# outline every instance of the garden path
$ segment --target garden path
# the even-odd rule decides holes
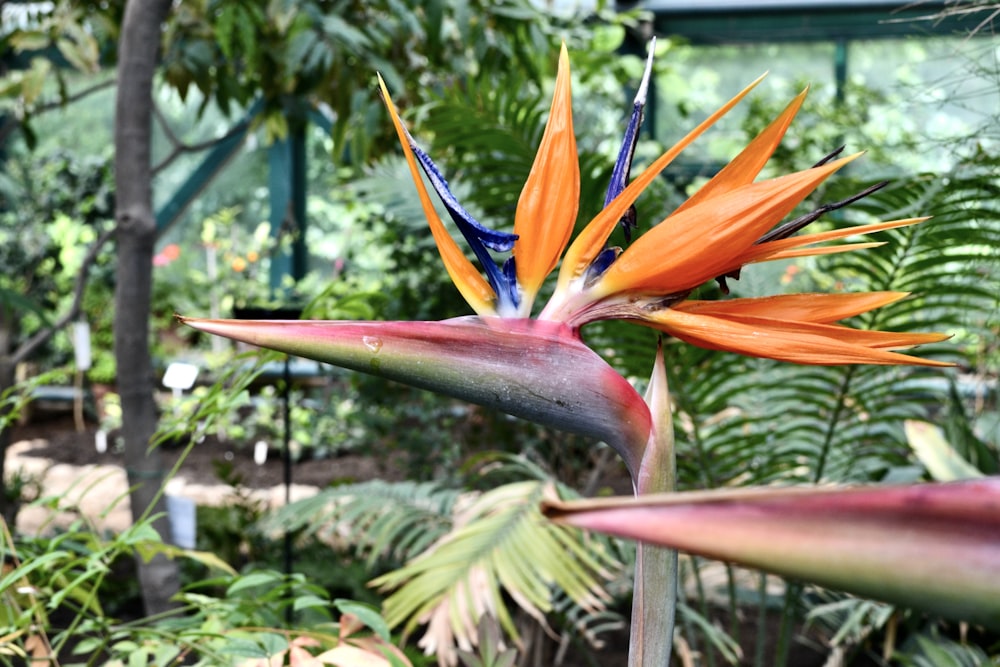
[[[58,418],[16,427],[7,455],[6,467],[8,478],[20,471],[22,475],[39,483],[41,498],[61,498],[57,506],[62,510],[53,514],[54,503],[25,503],[18,516],[18,530],[24,534],[65,527],[78,518],[84,517],[98,530],[121,531],[130,525],[131,518],[127,492],[128,487],[121,454],[110,437],[107,451],[100,453],[95,446],[96,426],[90,425],[78,433],[70,418]],[[208,438],[185,455],[177,475],[167,483],[167,494],[190,499],[200,505],[220,505],[236,500],[236,494],[263,502],[267,507],[276,507],[285,503],[284,471],[279,453],[272,450],[264,464],[254,463],[251,447]],[[336,481],[357,481],[375,478],[396,479],[402,475],[399,470],[388,470],[372,456],[353,454],[322,460],[304,460],[293,464],[291,498],[295,500],[315,494],[319,489]],[[184,453],[184,447],[163,447],[161,455],[168,470]],[[226,469],[230,480],[238,480],[239,489],[221,479],[219,473]]]

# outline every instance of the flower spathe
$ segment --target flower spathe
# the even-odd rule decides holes
[[[563,323],[522,319],[463,317],[437,322],[286,321],[179,319],[201,331],[383,377],[504,411],[530,421],[606,442],[620,454],[633,474],[637,473],[653,421],[645,402],[632,386]]]
[[[652,495],[636,498],[609,498],[547,503],[542,512],[558,522],[674,548],[877,599],[931,610],[956,619],[974,621],[1000,629],[1000,477],[951,483],[856,487],[775,487],[752,489],[723,489]]]
[[[629,240],[636,225],[634,202],[684,149],[753,90],[757,80],[703,121],[632,180],[630,173],[652,67],[652,49],[611,177],[604,206],[571,242],[580,196],[580,173],[573,122],[569,57],[563,45],[546,129],[517,204],[511,232],[488,229],[456,200],[443,173],[405,128],[380,76],[378,83],[445,269],[477,316],[434,322],[283,322],[181,319],[196,329],[382,376],[498,409],[539,423],[604,440],[624,458],[637,495],[673,489],[672,423],[662,355],[658,355],[646,400],[580,339],[581,326],[600,320],[621,319],[647,326],[702,347],[805,364],[869,363],[943,365],[935,361],[899,354],[898,350],[944,339],[944,335],[860,331],[836,323],[906,297],[906,293],[806,294],[712,301],[689,300],[691,292],[707,281],[734,278],[750,263],[873,247],[876,243],[830,246],[816,245],[922,221],[921,217],[811,234],[798,233],[822,213],[847,204],[869,191],[782,222],[826,179],[858,156],[830,156],[808,169],[766,180],[756,180],[805,99],[802,92],[746,148],[687,201],[624,248],[607,247],[611,232],[621,223]],[[669,601],[676,579],[663,575],[677,566],[668,554],[647,544],[636,561],[638,586],[629,664],[666,664],[673,621],[655,610],[659,601]],[[475,265],[451,236],[425,184],[424,177],[479,263]],[[535,313],[535,300],[558,265],[558,275],[549,301]],[[493,253],[510,254],[499,264]]]

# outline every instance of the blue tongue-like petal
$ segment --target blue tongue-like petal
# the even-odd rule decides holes
[[[605,207],[627,187],[630,176],[630,171],[647,96],[649,80],[651,75],[655,42],[655,38],[651,41],[645,70],[640,85],[633,102],[633,110],[626,128],[621,148],[614,167],[604,203]],[[626,215],[620,220],[627,241],[631,241],[631,232],[636,226],[634,210],[630,215]]]
[[[463,208],[451,192],[446,180],[430,157],[421,149],[413,143],[411,138],[411,147],[428,178],[454,221],[470,243],[474,245],[478,242],[495,251],[502,252],[507,252],[511,251],[518,236],[512,233],[492,230],[484,226],[473,218],[469,212]]]
[[[457,200],[450,190],[446,180],[429,155],[416,145],[412,137],[407,131],[407,139],[416,158],[445,207],[482,266],[487,279],[497,296],[499,312],[516,308],[519,302],[516,278],[502,271],[488,251],[511,252],[518,235],[511,233],[492,230],[479,223]]]

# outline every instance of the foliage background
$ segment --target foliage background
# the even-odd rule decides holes
[[[333,133],[309,129],[309,246],[315,272],[298,286],[313,316],[367,319],[438,319],[467,313],[443,274],[371,82],[371,70],[381,69],[417,138],[446,170],[459,198],[488,225],[505,228],[541,131],[560,37],[571,44],[583,180],[580,224],[599,208],[640,60],[615,54],[637,17],[629,15],[588,23],[543,16],[526,3],[427,3],[421,8],[387,0],[375,3],[183,3],[165,32],[157,161],[175,155],[171,135],[189,144],[220,136],[258,95],[265,109],[242,153],[158,243],[165,262],[155,270],[160,360],[200,350],[216,365],[205,343],[171,329],[170,314],[255,303],[270,297],[268,256],[277,244],[261,223],[267,218],[266,147],[301,119],[303,99],[331,106]],[[803,168],[839,144],[871,149],[862,166],[831,182],[808,205],[837,200],[887,176],[892,185],[821,225],[834,226],[927,213],[936,216],[926,225],[883,233],[888,245],[856,255],[837,255],[749,269],[733,288],[738,297],[788,290],[905,290],[913,296],[857,323],[864,327],[953,332],[953,340],[918,352],[960,364],[952,375],[897,368],[799,368],[668,344],[667,355],[679,437],[681,485],[686,488],[775,483],[901,481],[928,477],[908,446],[901,424],[910,417],[943,423],[956,450],[985,473],[997,473],[996,369],[1000,366],[1000,227],[995,176],[999,159],[995,117],[974,115],[996,97],[994,64],[977,54],[981,41],[914,41],[863,46],[854,77],[840,100],[830,86],[817,85],[770,168],[776,172]],[[23,144],[8,142],[0,190],[4,294],[22,315],[20,337],[32,334],[67,298],[81,250],[110,219],[108,89],[43,115],[41,105],[108,76],[94,66],[86,38],[59,49],[79,71],[45,79],[44,65],[28,61],[36,78],[5,89],[5,113],[18,118]],[[489,480],[549,476],[581,491],[606,492],[616,464],[591,444],[371,378],[349,376],[336,382],[336,397],[302,406],[300,445],[338,451],[365,448],[404,460],[409,476],[448,498],[486,488]],[[860,657],[878,654],[896,632],[900,664],[918,664],[944,652],[954,664],[996,650],[990,639],[963,643],[957,629],[920,614],[790,587],[784,595],[765,579],[705,563],[687,560],[683,638],[711,664],[728,660],[771,664],[762,651],[789,651],[786,619],[809,619],[808,630],[825,651]],[[715,103],[777,61],[783,64],[749,103],[640,202],[640,224],[653,225],[797,91],[802,78],[825,80],[826,48],[701,49],[661,43],[654,136],[643,139],[637,157],[647,160]],[[246,609],[248,590],[297,600],[298,610],[325,609],[316,624],[331,620],[332,601],[302,578],[283,583],[261,577],[213,581],[226,612],[209,611],[214,599],[188,589],[189,629],[220,622],[280,627],[282,619]],[[648,374],[655,335],[627,325],[601,324],[587,330],[588,341],[637,384]],[[99,352],[91,381],[110,380],[110,250],[92,272],[85,306]],[[112,49],[116,16],[84,4],[64,3],[44,34],[64,34],[75,21],[87,20],[97,44]],[[200,154],[185,149],[157,172],[156,191],[161,203],[197,162]],[[552,606],[548,619],[579,642],[604,618]],[[115,560],[89,536],[64,576],[82,576]],[[280,416],[261,409],[234,441],[280,431]],[[95,612],[90,630],[126,654],[133,637],[112,635],[109,619]],[[71,355],[67,339],[57,337],[36,361],[44,367],[62,367]],[[760,629],[779,624],[778,646],[741,626],[742,609],[755,607]],[[253,511],[210,546],[220,552],[250,526],[267,543]],[[442,522],[445,511],[416,521],[401,501],[398,528]],[[214,406],[216,419],[232,428],[237,412],[201,397],[195,409]],[[901,53],[892,77],[903,85],[885,87],[871,77]],[[364,578],[346,549],[337,556],[358,591]],[[391,553],[371,567],[389,571],[414,553]],[[25,555],[52,558],[58,543],[30,544]],[[300,520],[330,521],[329,506],[317,503]],[[968,102],[969,113],[958,115],[934,105],[940,100]],[[429,488],[400,485],[393,492],[418,500]],[[358,507],[353,531],[376,519]],[[620,592],[629,586],[617,575],[604,585]],[[484,463],[508,462],[517,459],[484,477]],[[208,256],[219,259],[219,274],[209,277]],[[4,44],[20,48],[10,32]]]

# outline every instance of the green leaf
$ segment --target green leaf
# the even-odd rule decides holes
[[[348,23],[341,17],[334,14],[328,14],[323,19],[323,27],[328,36],[338,42],[342,42],[350,51],[359,50],[369,46],[370,41],[366,35],[360,30]]]
[[[263,648],[266,655],[273,656],[288,649],[288,640],[285,635],[274,633],[259,633],[254,635],[255,639]]]
[[[914,452],[934,480],[944,482],[983,477],[982,473],[959,455],[946,440],[941,429],[929,423],[909,420],[904,423],[907,439]]]
[[[371,606],[360,602],[346,599],[336,599],[334,602],[335,607],[343,614],[349,614],[358,618],[363,624],[371,629],[379,637],[387,642],[391,641],[391,636],[388,624],[382,617],[378,610]]]
[[[260,644],[255,641],[241,637],[232,637],[231,635],[226,637],[226,641],[217,649],[220,654],[243,658],[267,658],[271,656]]]
[[[227,596],[232,597],[239,593],[243,593],[249,589],[264,586],[273,586],[279,583],[282,579],[281,575],[275,572],[267,571],[256,571],[249,574],[239,576],[227,589]]]
[[[59,550],[43,554],[21,564],[17,567],[12,569],[0,579],[0,592],[5,591],[18,581],[26,577],[37,570],[44,568],[54,568],[56,563],[72,558],[73,554],[67,551]]]
[[[293,610],[298,611],[304,609],[316,607],[328,607],[329,601],[314,595],[306,595],[301,595],[296,597],[293,604]]]
[[[48,47],[50,43],[49,35],[41,31],[27,30],[18,30],[9,36],[9,42],[17,52],[32,51],[36,51],[44,49]]]

